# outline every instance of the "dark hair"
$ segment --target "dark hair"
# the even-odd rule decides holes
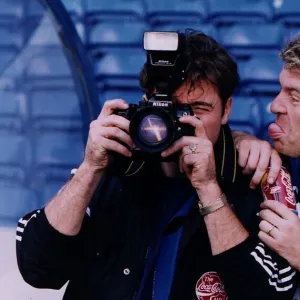
[[[190,92],[198,86],[200,81],[205,81],[212,84],[216,89],[222,101],[223,107],[223,111],[227,101],[232,95],[239,82],[239,77],[236,63],[226,50],[219,45],[214,39],[201,32],[193,30],[186,30],[185,33],[187,44],[186,56],[187,54],[188,64],[186,80],[191,83]],[[146,63],[140,73],[140,85],[142,89],[146,91],[147,95],[153,93],[155,86],[155,82],[150,82],[149,76],[147,74],[147,66]]]

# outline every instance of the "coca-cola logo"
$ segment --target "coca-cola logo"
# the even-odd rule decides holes
[[[222,283],[220,278],[216,272],[206,272],[208,273],[203,274],[196,284],[196,294],[198,299],[201,300],[227,300],[228,298],[225,291],[223,283]]]
[[[296,204],[295,199],[294,193],[291,181],[291,178],[289,174],[285,172],[281,169],[280,171],[281,177],[282,182],[286,188],[287,196],[285,196],[285,200],[291,204],[294,205]]]
[[[281,187],[279,186],[275,186],[270,189],[270,194],[274,194],[282,192],[281,191]]]

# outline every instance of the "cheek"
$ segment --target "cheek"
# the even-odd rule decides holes
[[[288,126],[288,132],[290,135],[299,137],[300,135],[300,129],[299,131],[300,125],[300,108],[294,109],[296,108],[289,110],[288,109],[286,123],[287,128]]]

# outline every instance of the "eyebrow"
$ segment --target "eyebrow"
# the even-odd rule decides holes
[[[212,108],[215,107],[210,103],[209,103],[201,101],[196,101],[189,104],[192,106],[200,105],[205,106]]]
[[[205,106],[210,108],[214,108],[214,105],[203,101],[197,100],[199,101],[195,101],[191,103],[188,104],[192,106],[200,105]],[[173,96],[173,100],[176,101],[181,101],[175,96]]]
[[[286,87],[286,89],[290,92],[294,92],[294,91],[300,94],[300,90],[294,87]]]

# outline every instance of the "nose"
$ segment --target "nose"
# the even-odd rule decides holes
[[[271,104],[270,109],[270,111],[274,114],[281,114],[286,113],[286,108],[283,99],[281,91],[273,101]]]

